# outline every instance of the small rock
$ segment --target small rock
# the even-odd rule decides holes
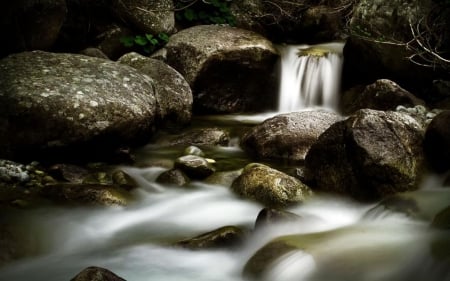
[[[174,164],[174,168],[180,169],[182,171],[189,177],[193,179],[203,179],[209,176],[215,172],[215,169],[205,158],[193,155],[187,155],[177,158]]]
[[[226,226],[200,235],[193,238],[187,239],[178,242],[174,245],[195,250],[196,249],[201,249],[224,248],[228,248],[236,246],[243,242],[245,236],[245,232],[241,229],[235,226]]]
[[[162,173],[157,177],[156,182],[165,184],[169,184],[179,186],[184,186],[190,182],[190,180],[188,176],[182,171],[178,169],[172,169]]]
[[[79,273],[73,278],[72,277],[71,281],[126,281],[126,280],[118,276],[112,272],[106,269],[92,266],[93,267],[88,267],[83,270]]]

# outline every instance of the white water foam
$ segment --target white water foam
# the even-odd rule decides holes
[[[281,55],[281,67],[278,112],[291,112],[313,107],[323,107],[337,111],[339,100],[338,95],[340,86],[341,74],[343,59],[342,52],[344,43],[329,43],[327,44],[315,45],[311,46],[307,45],[284,45],[279,47]]]

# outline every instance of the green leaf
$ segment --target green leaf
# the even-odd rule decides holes
[[[184,11],[184,16],[188,21],[192,21],[196,19],[197,17],[196,13],[193,9],[189,9],[189,8]]]
[[[150,41],[155,37],[151,34],[145,34],[146,39],[149,41]]]
[[[134,37],[129,36],[125,36],[125,37],[120,38],[120,42],[126,47],[130,47],[134,46]]]
[[[152,38],[154,39],[149,40],[150,44],[153,44],[151,45],[155,46],[159,44],[159,42],[156,38]]]
[[[148,44],[148,39],[147,41],[146,37],[139,35],[137,35],[134,40],[135,43],[140,46],[144,46]]]
[[[159,35],[158,33],[158,38],[160,39],[165,43],[167,43],[169,40],[169,35],[168,35],[165,33],[160,33]]]

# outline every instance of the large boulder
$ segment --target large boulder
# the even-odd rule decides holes
[[[360,109],[367,108],[379,110],[395,110],[400,105],[407,107],[413,107],[417,105],[425,105],[424,101],[418,98],[408,91],[399,86],[397,83],[387,79],[380,79],[364,88],[360,91],[357,90],[349,91],[344,95],[342,107],[344,114],[351,114]]]
[[[450,111],[448,110],[442,112],[433,118],[433,119],[427,128],[424,141],[424,148],[426,155],[428,161],[433,168],[438,172],[444,172],[450,169]]]
[[[269,158],[274,159],[287,159],[297,161],[304,160],[305,157],[310,147],[326,129],[341,119],[337,114],[326,111],[304,111],[302,112],[296,112],[275,116],[252,128],[242,136],[240,144],[245,151],[261,159]]]
[[[164,123],[164,127],[169,127],[189,124],[192,116],[192,105],[193,101],[192,92],[189,85],[180,73],[162,61],[145,57],[136,53],[129,53],[118,59],[118,62],[131,66],[150,77],[154,80],[155,88],[155,95],[158,105],[158,116]]]
[[[157,35],[161,33],[165,33],[169,34],[173,32],[175,28],[175,24],[174,5],[172,0],[127,0],[113,0],[111,7],[113,11],[119,18],[127,23],[132,25],[137,29],[144,33],[147,33]]]
[[[302,202],[312,193],[308,186],[304,184],[299,180],[282,172],[265,165],[256,163],[251,163],[244,168],[240,176],[237,177],[232,183],[231,188],[235,193],[243,197],[257,201],[268,207],[286,207],[293,204]]]
[[[194,111],[201,113],[227,113],[254,110],[260,111],[273,107],[277,98],[273,93],[276,87],[276,83],[273,73],[274,67],[278,57],[277,52],[271,42],[257,33],[227,26],[211,25],[193,26],[173,35],[163,49],[156,53],[154,57],[163,59],[170,65],[182,74],[188,82],[193,90],[194,98]]]
[[[126,280],[118,276],[112,272],[107,269],[93,266],[84,269],[74,277],[70,280],[73,281],[126,281]]]
[[[0,156],[8,158],[35,158],[43,155],[47,158],[71,155],[79,159],[107,153],[121,145],[141,142],[147,140],[154,128],[157,111],[157,102],[153,89],[153,81],[147,76],[130,67],[102,59],[72,54],[61,54],[34,51],[9,56],[0,61],[0,70],[2,74],[0,80]]]
[[[333,125],[320,136],[318,140],[310,149],[305,160],[308,176],[314,179],[316,184],[319,189],[346,194],[361,200],[373,200],[391,194],[404,191],[417,189],[424,162],[422,147],[424,128],[417,120],[405,113],[390,111],[386,112],[367,109],[362,109],[347,119]]]
[[[55,43],[66,16],[67,8],[65,0],[22,0],[18,1],[2,1],[0,4],[0,34],[4,39],[0,47],[0,57],[8,54],[22,51],[39,49],[43,50],[48,49]]]

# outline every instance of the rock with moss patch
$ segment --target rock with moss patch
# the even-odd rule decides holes
[[[185,173],[189,178],[194,179],[203,179],[211,175],[215,172],[215,168],[212,165],[207,159],[199,156],[191,155],[186,155],[176,159],[174,164],[174,168],[179,169]]]
[[[277,170],[265,165],[257,163],[253,163],[247,165],[243,170],[241,175],[233,181],[231,188],[234,192],[243,197],[257,201],[268,207],[285,207],[297,203],[303,202],[306,198],[312,194],[310,188],[297,179]]]
[[[162,173],[156,178],[156,182],[164,184],[166,184],[178,186],[184,186],[190,182],[189,178],[182,170],[178,169],[171,169]]]

